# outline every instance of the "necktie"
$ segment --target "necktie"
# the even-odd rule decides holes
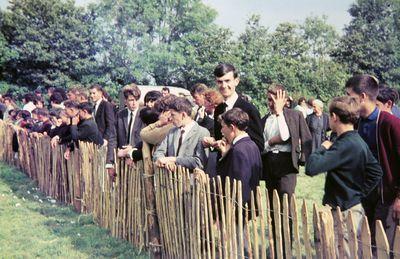
[[[222,108],[223,112],[226,112],[227,110],[228,105],[224,102],[222,104]]]
[[[176,154],[176,156],[178,156],[180,148],[181,148],[182,143],[183,139],[183,134],[184,136],[185,130],[183,129],[181,129],[181,132],[180,137],[178,142],[178,146]]]
[[[133,112],[131,112],[130,114],[129,125],[128,123],[127,138],[127,142],[128,146],[130,144],[131,134],[131,129],[133,121]]]

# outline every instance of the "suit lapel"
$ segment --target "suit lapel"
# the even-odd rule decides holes
[[[126,134],[127,134],[128,130],[128,118],[129,112],[127,108],[125,108],[122,115],[122,119]]]

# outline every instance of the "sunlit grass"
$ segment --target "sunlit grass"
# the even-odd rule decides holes
[[[0,258],[7,258],[90,258],[149,258],[146,253],[139,254],[128,242],[111,237],[108,231],[97,226],[90,215],[81,215],[76,213],[69,207],[57,203],[51,198],[45,196],[38,191],[36,184],[20,172],[0,163]]]

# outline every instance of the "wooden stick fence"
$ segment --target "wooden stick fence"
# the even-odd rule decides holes
[[[31,178],[36,180],[41,191],[63,203],[72,205],[79,212],[91,214],[99,225],[108,229],[113,236],[128,240],[136,247],[150,251],[153,255],[168,258],[291,258],[343,258],[347,256],[351,258],[390,258],[392,252],[394,258],[400,258],[400,226],[396,232],[396,239],[393,251],[389,250],[388,242],[381,221],[376,221],[376,249],[372,249],[370,232],[365,216],[361,226],[361,235],[357,238],[357,231],[352,214],[344,219],[339,209],[333,212],[330,208],[314,206],[309,209],[304,200],[300,203],[294,196],[290,197],[284,195],[281,199],[275,190],[270,200],[266,188],[260,187],[252,194],[249,204],[243,204],[241,182],[224,178],[226,184],[218,177],[211,179],[200,170],[190,171],[179,166],[174,172],[152,167],[149,145],[145,144],[143,150],[144,159],[130,167],[125,160],[117,160],[116,169],[118,177],[115,182],[111,182],[105,169],[105,148],[86,143],[79,143],[79,149],[72,152],[69,160],[63,159],[64,147],[51,148],[48,137],[31,138],[22,130],[16,129],[0,120],[0,160],[19,167]],[[17,161],[12,150],[12,134],[17,134],[19,145],[19,155]],[[349,238],[345,242],[345,232]]]

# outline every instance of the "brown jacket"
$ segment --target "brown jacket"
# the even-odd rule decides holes
[[[298,170],[299,162],[303,165],[311,152],[312,146],[312,140],[310,132],[303,115],[300,111],[285,108],[283,112],[284,117],[289,129],[290,138],[286,141],[291,141],[291,145],[292,147],[291,151],[293,166]],[[265,126],[265,123],[270,114],[268,114],[262,118],[262,125]]]

